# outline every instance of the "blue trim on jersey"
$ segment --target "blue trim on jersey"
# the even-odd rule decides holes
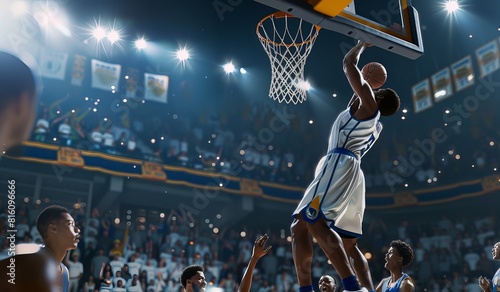
[[[369,121],[373,119],[378,115],[379,111],[377,110],[374,115],[366,119],[356,119],[351,112],[349,108],[349,113],[352,118],[353,119],[359,122]]]
[[[343,126],[339,128],[339,132],[343,130],[349,123],[353,118],[352,115],[347,122]]]
[[[345,139],[344,146],[343,144],[341,148],[345,148],[346,145],[348,141],[348,139],[350,135],[357,127],[360,123],[360,121],[358,121],[354,127],[350,130]]]
[[[328,226],[335,231],[335,232],[340,233],[351,236],[357,238],[361,238],[362,236],[362,234],[360,234],[352,232],[345,230],[342,229],[335,226],[335,222],[333,222]]]
[[[353,152],[345,148],[335,148],[331,150],[330,150],[328,154],[338,153],[339,154],[350,156],[356,159],[358,159],[358,156]]]
[[[338,163],[340,159],[341,155],[337,155],[334,167],[330,178],[327,185],[325,193],[323,196],[319,205],[319,210],[321,210],[321,207],[324,200],[326,196],[326,192],[328,192],[330,186],[337,167]],[[320,212],[321,214],[323,213],[321,212]]]
[[[500,286],[498,284],[497,286],[500,276],[500,269],[498,269],[491,280],[492,286],[493,287],[492,291],[496,291],[495,292],[499,290]]]

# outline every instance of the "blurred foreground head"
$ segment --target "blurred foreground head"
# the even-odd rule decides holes
[[[33,64],[29,65],[16,56],[6,52],[0,51],[0,149],[2,152],[14,146],[19,144],[28,138],[32,129],[36,115],[36,107],[38,98],[37,79],[34,72]]]

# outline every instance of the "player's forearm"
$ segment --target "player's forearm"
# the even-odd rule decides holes
[[[258,260],[258,258],[252,256],[246,270],[239,288],[239,292],[249,292],[251,287],[252,278],[254,269]]]
[[[345,56],[343,60],[343,64],[345,68],[346,65],[357,65],[359,61],[361,54],[364,50],[364,44],[361,42],[360,42],[350,50]]]

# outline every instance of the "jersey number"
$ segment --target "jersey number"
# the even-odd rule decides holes
[[[360,156],[363,157],[365,153],[369,150],[374,143],[375,142],[375,138],[373,134],[371,134],[368,140],[365,142],[364,147],[361,151]]]

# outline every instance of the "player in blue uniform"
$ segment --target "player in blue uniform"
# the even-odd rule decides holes
[[[391,274],[391,276],[382,280],[379,284],[376,289],[377,292],[414,292],[415,288],[411,278],[405,273],[403,273],[403,268],[409,265],[413,261],[414,257],[412,248],[406,243],[400,240],[391,241],[390,247],[386,255],[386,259],[385,268],[389,270]]]
[[[492,281],[485,277],[481,276],[480,276],[478,280],[480,288],[485,292],[495,292],[500,291],[500,269],[498,269],[494,275]],[[493,246],[492,251],[492,256],[493,260],[500,261],[500,242],[498,242]]]
[[[62,262],[68,250],[76,249],[80,236],[80,230],[75,225],[74,220],[66,208],[55,205],[46,208],[41,212],[37,220],[37,229],[42,237],[45,246],[34,252],[23,254],[17,252],[15,256],[6,259],[0,262],[0,291],[5,292],[23,292],[27,291],[48,292],[67,292],[69,284],[69,273],[67,268]],[[7,267],[10,263],[14,263],[14,281],[9,281],[13,278],[7,274],[11,270]]]
[[[341,112],[333,124],[329,140],[328,152],[321,160],[316,168],[315,178],[306,190],[303,198],[293,214],[294,220],[291,226],[293,255],[301,292],[312,292],[311,265],[313,250],[310,235],[314,236],[340,276],[346,291],[360,291],[360,286],[354,272],[355,271],[362,285],[374,292],[374,288],[366,260],[355,244],[362,233],[361,228],[365,205],[365,184],[360,159],[370,148],[379,136],[382,126],[379,121],[380,116],[388,116],[394,114],[399,108],[399,96],[392,89],[382,89],[374,91],[364,79],[357,65],[361,54],[369,44],[359,41],[357,45],[346,54],[343,61],[344,72],[354,92],[346,110]],[[354,265],[352,269],[348,256],[352,258]]]

